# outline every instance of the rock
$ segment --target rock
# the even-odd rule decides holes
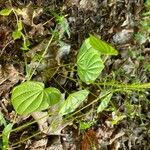
[[[131,29],[123,29],[123,30],[116,33],[113,37],[113,41],[117,44],[125,44],[132,38],[133,34],[133,30]]]

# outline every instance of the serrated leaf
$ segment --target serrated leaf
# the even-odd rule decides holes
[[[57,98],[58,92],[57,94],[56,89],[54,93],[54,89],[46,89],[44,88],[44,84],[40,82],[31,81],[27,81],[15,87],[12,92],[12,96],[11,98],[12,104],[15,110],[18,114],[29,114],[36,111],[40,111],[48,108],[50,105],[55,103],[54,101],[56,100],[52,99],[57,97],[56,101],[58,101],[58,96]],[[51,99],[52,101],[51,103]]]
[[[95,49],[102,53],[102,54],[111,55],[118,55],[118,53],[116,49],[115,49],[111,46],[105,42],[96,37],[92,35],[91,34],[89,38],[91,46]]]
[[[0,15],[4,16],[8,16],[12,11],[12,9],[4,9],[0,11]]]
[[[99,106],[98,105],[97,113],[101,112],[107,108],[113,94],[111,93],[107,95],[105,95],[107,96],[103,98]]]
[[[79,53],[77,61],[77,71],[78,75],[82,81],[86,83],[87,84],[93,83],[100,74],[104,67],[104,65],[101,59],[100,60],[100,56],[99,54],[95,49],[91,48],[89,49],[87,49],[86,52],[83,52]]]
[[[60,109],[59,114],[63,116],[64,115],[66,115],[72,112],[77,108],[79,107],[81,103],[85,100],[89,93],[90,92],[86,90],[82,90],[80,91],[79,91],[69,95],[67,99],[65,100],[61,108]]]
[[[22,34],[22,32],[20,31],[14,31],[12,34],[13,39],[16,40],[21,38]]]

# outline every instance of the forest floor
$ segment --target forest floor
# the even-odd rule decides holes
[[[66,97],[65,93],[70,93],[81,88],[81,83],[78,79],[76,72],[71,70],[70,64],[76,64],[76,57],[83,42],[90,34],[98,36],[118,50],[119,55],[109,57],[105,62],[105,67],[100,77],[101,82],[112,80],[115,82],[124,84],[139,83],[150,83],[150,23],[147,25],[145,20],[150,20],[150,16],[143,15],[147,9],[143,0],[52,0],[0,0],[0,10],[7,8],[20,9],[18,17],[13,12],[7,16],[0,16],[0,126],[0,147],[4,149],[3,144],[3,132],[6,124],[14,123],[10,133],[8,145],[10,150],[22,150],[26,149],[33,150],[94,150],[150,150],[150,98],[149,89],[138,91],[126,92],[122,91],[114,94],[112,98],[112,105],[102,113],[96,114],[93,110],[97,108],[97,104],[86,108],[75,115],[73,121],[68,120],[66,124],[59,124],[53,133],[46,133],[41,129],[47,122],[43,119],[35,121],[36,115],[42,116],[47,111],[32,115],[20,115],[16,114],[11,103],[11,94],[14,87],[24,81],[28,75],[26,67],[31,68],[35,68],[42,53],[48,43],[49,39],[53,34],[57,25],[60,27],[59,31],[53,41],[49,48],[50,50],[44,58],[44,63],[39,65],[32,76],[32,80],[44,82],[47,87],[52,86],[58,88]],[[26,40],[26,44],[23,46],[24,38],[15,39],[11,35],[16,30],[17,18],[21,19],[23,24],[22,32]],[[89,85],[92,92],[95,93],[96,87]],[[64,48],[63,55],[57,52]],[[82,129],[81,124],[89,127]],[[58,119],[53,116],[53,120]],[[81,114],[86,116],[79,117]],[[47,124],[51,125],[51,121]],[[105,86],[103,88],[108,89]]]

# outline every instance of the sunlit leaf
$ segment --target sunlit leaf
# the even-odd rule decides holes
[[[16,40],[21,38],[22,34],[22,32],[20,31],[14,31],[12,34],[13,39]]]
[[[17,24],[17,28],[19,29],[16,30],[21,31],[23,28],[22,20],[19,20]]]
[[[77,58],[78,60],[78,57],[82,57],[80,56],[88,51],[87,50],[91,48],[92,46],[90,44],[89,38],[87,38],[83,43],[80,48]]]
[[[45,89],[45,93],[47,94],[48,100],[49,105],[53,105],[59,102],[60,98],[61,98],[61,94],[59,90],[55,88],[51,87]]]
[[[102,54],[111,55],[118,55],[118,53],[116,49],[115,49],[111,46],[105,42],[96,37],[92,35],[90,35],[90,38],[89,38],[91,46],[95,49],[102,53]]]
[[[4,16],[8,16],[12,11],[12,9],[4,9],[0,11],[0,15]]]
[[[28,114],[36,111],[40,111],[48,108],[49,106],[54,104],[58,102],[60,98],[60,92],[57,90],[53,88],[44,88],[44,84],[40,82],[31,81],[27,81],[15,87],[12,92],[12,96],[11,98],[13,106],[15,110],[18,114]]]
[[[102,100],[99,106],[98,105],[97,113],[104,111],[108,106],[110,101],[113,94],[111,93],[107,95],[102,99]]]
[[[66,115],[72,112],[77,108],[79,107],[81,103],[85,100],[89,93],[90,92],[86,90],[83,90],[79,91],[69,95],[68,97],[64,102],[61,108],[60,109],[59,114],[62,115]]]
[[[87,48],[86,52],[83,52],[79,53],[77,61],[77,72],[79,76],[82,81],[88,84],[93,83],[100,74],[104,67],[104,65],[101,59],[100,60],[100,56],[98,52],[99,51],[97,51],[92,48],[88,49]]]

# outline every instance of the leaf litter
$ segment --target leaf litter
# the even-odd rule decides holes
[[[119,50],[120,55],[107,60],[106,63],[106,70],[102,74],[102,79],[107,73],[110,79],[114,78],[119,81],[127,83],[143,81],[149,81],[149,72],[145,71],[143,67],[145,63],[149,63],[149,43],[145,40],[142,39],[141,45],[134,40],[134,35],[139,29],[138,25],[140,20],[140,14],[143,8],[143,1],[109,1],[105,0],[101,1],[97,0],[92,1],[82,0],[66,0],[65,3],[59,1],[56,3],[53,1],[41,0],[37,2],[25,0],[24,3],[12,0],[12,6],[19,8],[19,13],[25,25],[25,31],[24,31],[31,41],[31,50],[26,53],[27,57],[27,61],[32,60],[28,67],[33,68],[37,65],[37,61],[47,44],[47,37],[50,37],[49,28],[50,27],[54,28],[55,22],[52,15],[47,14],[48,10],[59,12],[62,7],[67,15],[67,22],[70,28],[70,39],[62,33],[60,45],[53,43],[43,62],[38,67],[37,71],[34,75],[34,80],[43,81],[53,85],[58,86],[53,80],[53,78],[61,77],[56,73],[59,72],[62,74],[69,75],[64,73],[65,68],[58,69],[62,61],[72,63],[79,47],[82,43],[89,33],[100,35],[103,40],[109,42]],[[149,114],[149,104],[148,106],[143,105],[145,99],[149,99],[149,94],[147,91],[145,96],[140,93],[140,96],[134,93],[130,93],[127,95],[123,94],[118,96],[113,95],[112,99],[115,105],[124,113],[130,113],[130,111],[124,110],[123,101],[129,101],[129,105],[133,106],[136,109],[134,115],[140,115],[139,111],[141,112],[140,121],[136,116],[134,120],[127,117],[123,120],[117,118],[121,117],[117,112],[114,114],[110,114],[108,105],[108,111],[102,113],[100,116],[94,115],[94,117],[98,120],[94,126],[90,127],[90,129],[81,134],[76,124],[68,122],[63,124],[61,117],[47,117],[30,126],[14,134],[10,135],[10,142],[13,143],[18,141],[14,139],[17,133],[21,140],[30,135],[32,130],[44,132],[40,135],[27,140],[19,146],[23,149],[53,149],[57,147],[59,149],[91,149],[88,147],[108,149],[138,149],[142,148],[149,149],[149,130],[149,123],[145,114]],[[11,17],[11,21],[0,16],[1,27],[0,36],[1,41],[0,50],[0,84],[1,110],[5,117],[10,123],[14,118],[15,114],[12,109],[10,103],[10,94],[12,87],[24,80],[24,68],[22,64],[23,57],[18,46],[21,41],[11,42],[12,38],[10,32],[14,30],[15,18]],[[17,124],[16,127],[20,127],[23,123],[33,121],[32,117],[26,116],[19,118],[17,115],[16,120]],[[69,88],[69,86],[75,89],[79,88],[66,78],[61,84],[63,86]],[[37,118],[48,114],[48,112],[39,112],[33,116]],[[2,0],[0,3],[0,8],[5,8],[10,4]],[[85,116],[83,120],[93,121],[91,117]],[[57,126],[55,129],[50,126],[53,121]],[[48,135],[43,128],[50,127]],[[117,117],[116,124],[112,126],[112,121]],[[48,77],[47,74],[48,68],[55,68],[52,70],[50,69]],[[53,130],[56,135],[56,138],[51,134]],[[95,147],[91,144],[92,139],[94,141]],[[146,59],[142,60],[141,54]],[[115,75],[111,74],[114,69]],[[132,95],[132,98],[128,98],[130,94]],[[87,111],[92,111],[93,107],[91,108]],[[49,140],[49,138],[54,139],[54,141]],[[35,53],[38,56],[35,58]],[[145,124],[142,126],[141,122]],[[141,106],[146,106],[141,108]]]

